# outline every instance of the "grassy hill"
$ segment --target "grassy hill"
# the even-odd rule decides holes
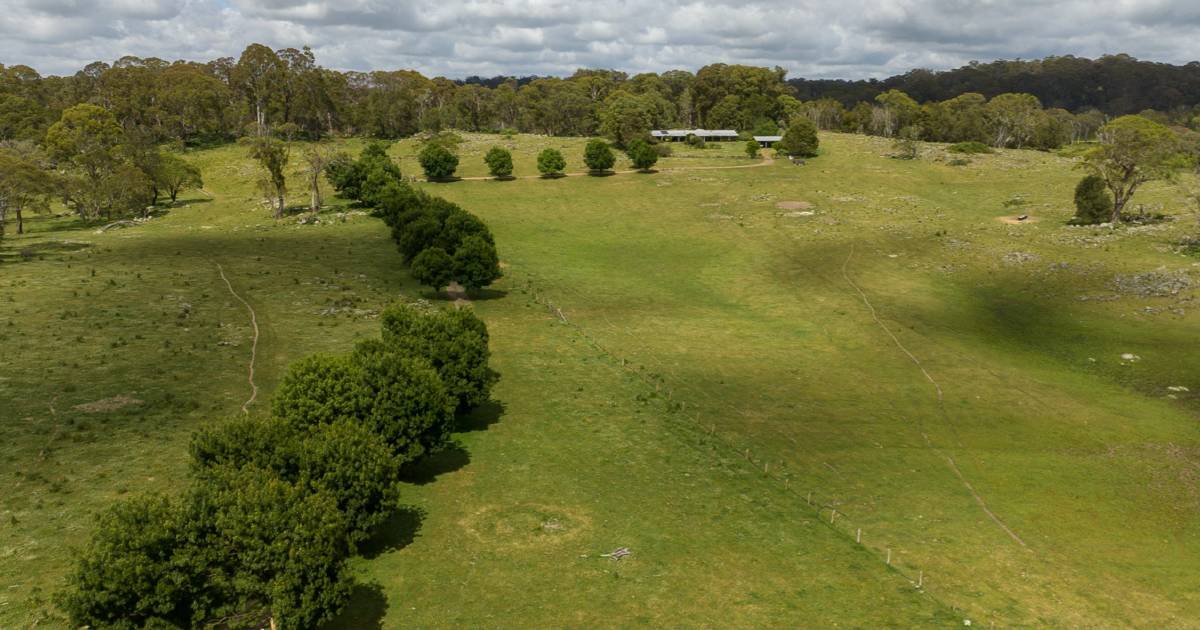
[[[959,163],[932,144],[914,161],[891,160],[885,140],[825,134],[822,155],[801,168],[781,161],[752,168],[696,168],[751,165],[739,144],[677,151],[654,175],[422,184],[484,218],[494,230],[507,277],[473,307],[489,322],[501,385],[453,450],[413,472],[407,510],[387,525],[356,566],[363,583],[338,627],[531,626],[741,626],[962,624],[1187,627],[1200,613],[1193,585],[1199,559],[1200,366],[1195,363],[1197,259],[1179,255],[1175,243],[1196,229],[1195,212],[1173,184],[1148,187],[1137,200],[1176,217],[1169,223],[1115,230],[1064,226],[1077,173],[1069,160],[1035,152],[1005,151]],[[30,235],[0,244],[0,415],[0,626],[23,626],[53,614],[45,601],[69,564],[69,547],[85,541],[93,513],[123,494],[175,487],[186,475],[186,437],[199,422],[230,416],[248,399],[249,315],[221,280],[217,264],[256,311],[262,331],[256,368],[260,410],[287,362],[316,350],[340,351],[377,329],[374,313],[396,295],[428,296],[407,277],[381,223],[352,209],[330,208],[317,226],[272,221],[254,191],[256,172],[238,146],[195,153],[208,187],[150,223],[100,233],[65,218],[38,220]],[[483,176],[482,154],[494,142],[513,146],[518,175],[534,173],[533,157],[544,146],[562,147],[577,171],[582,139],[468,136],[460,175]],[[417,173],[410,140],[392,148],[406,174]],[[623,545],[634,553],[620,563],[599,556]]]

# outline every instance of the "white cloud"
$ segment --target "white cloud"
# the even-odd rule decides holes
[[[127,54],[198,60],[237,55],[251,41],[278,47],[311,45],[324,66],[358,70],[414,68],[430,75],[567,74],[582,66],[610,67],[633,72],[686,68],[717,62],[783,66],[794,76],[853,78],[890,75],[916,67],[949,68],[974,60],[1069,54],[1089,56],[1120,52],[1180,64],[1200,57],[1200,4],[1193,0],[1122,0],[1112,3],[1075,0],[597,0],[589,3],[551,0],[0,0],[0,63],[30,65],[45,73],[71,73],[94,60],[110,61]]]

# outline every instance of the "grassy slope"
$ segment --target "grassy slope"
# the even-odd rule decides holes
[[[464,446],[422,470],[408,496],[425,514],[411,543],[412,516],[396,518],[360,565],[364,584],[342,626],[576,624],[794,625],[800,623],[890,625],[958,621],[947,606],[916,591],[875,557],[819,522],[797,497],[764,480],[723,445],[701,435],[650,396],[650,387],[528,300],[522,267],[502,287],[509,295],[477,304],[493,331],[497,364],[505,377],[496,395],[504,410],[460,437]],[[176,489],[186,478],[186,437],[199,422],[235,413],[248,394],[245,372],[251,335],[247,315],[219,278],[217,262],[256,310],[262,330],[257,371],[261,407],[287,362],[313,351],[344,351],[357,336],[376,334],[371,312],[398,294],[416,295],[418,289],[403,274],[381,223],[357,214],[316,227],[271,222],[253,192],[254,170],[236,146],[196,154],[212,196],[194,194],[166,217],[135,228],[98,233],[61,218],[34,222],[32,234],[0,245],[0,335],[6,349],[0,367],[0,627],[24,627],[52,616],[46,600],[69,564],[69,548],[85,542],[92,514],[126,493]],[[75,406],[121,395],[142,401],[114,411],[90,413]],[[597,556],[622,544],[635,550],[633,558],[618,564]],[[11,262],[18,250],[42,252],[29,262]],[[90,246],[68,253],[61,240],[86,241]],[[574,193],[560,186],[552,196],[563,201]]]
[[[1149,187],[1139,199],[1183,216],[1170,226],[1119,231],[1063,227],[1076,174],[1068,161],[1033,152],[1003,152],[962,167],[948,166],[934,148],[915,163],[887,159],[887,143],[865,137],[825,136],[825,155],[805,166],[550,182],[466,183],[441,189],[492,223],[515,282],[532,282],[609,351],[657,375],[717,433],[845,512],[842,527],[865,530],[865,542],[912,572],[924,570],[931,592],[976,617],[1005,624],[1187,626],[1200,612],[1192,585],[1200,557],[1197,404],[1200,365],[1193,360],[1198,321],[1187,291],[1176,297],[1146,298],[1112,291],[1115,276],[1156,270],[1194,272],[1194,261],[1174,254],[1169,244],[1195,226],[1180,195],[1167,185]],[[945,390],[945,415],[930,384],[879,328],[843,276],[843,268],[866,292],[886,324]],[[991,509],[1029,545],[1022,548],[990,521],[944,460],[947,453]],[[780,199],[812,202],[817,215],[788,217],[773,206]],[[1020,212],[1040,217],[1042,222],[1009,227],[995,217]],[[1143,357],[1130,365],[1119,358],[1126,351]]]

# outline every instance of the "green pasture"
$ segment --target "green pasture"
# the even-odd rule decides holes
[[[1066,227],[1077,170],[1072,159],[1024,150],[964,159],[928,144],[917,161],[894,160],[884,139],[835,134],[822,136],[822,155],[799,167],[782,160],[747,169],[694,168],[753,165],[740,142],[699,150],[678,145],[653,174],[421,184],[481,216],[494,232],[507,277],[472,305],[488,323],[501,382],[451,450],[411,472],[406,504],[354,564],[361,586],[337,627],[858,627],[932,625],[1189,627],[1200,615],[1195,585],[1200,558],[1200,362],[1196,361],[1200,259],[1181,254],[1176,244],[1198,230],[1196,209],[1175,184],[1151,184],[1135,200],[1173,221],[1119,229]],[[66,217],[38,218],[28,234],[0,245],[0,628],[63,624],[48,602],[99,509],[130,493],[178,488],[186,477],[187,436],[198,424],[235,415],[249,396],[250,316],[221,280],[217,265],[255,309],[261,329],[256,372],[260,411],[287,362],[314,351],[345,351],[357,337],[376,334],[375,312],[396,296],[440,299],[408,278],[382,223],[335,199],[315,226],[271,219],[253,184],[258,174],[240,146],[188,154],[203,170],[207,186],[147,223],[104,231]],[[482,156],[493,144],[512,148],[517,176],[536,174],[535,155],[546,146],[563,149],[570,171],[581,171],[583,139],[465,135],[459,175],[486,176]],[[405,175],[417,175],[414,141],[392,147]],[[296,174],[290,199],[299,207],[307,199]],[[633,554],[618,562],[600,556],[620,546]]]

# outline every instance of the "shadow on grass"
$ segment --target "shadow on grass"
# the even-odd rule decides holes
[[[556,172],[554,173],[544,173],[540,175],[539,179],[552,180],[565,178],[568,176],[562,172]]]
[[[617,173],[613,170],[591,170],[586,173],[590,176],[595,177],[610,177],[615,175]]]
[[[449,176],[451,177],[437,178],[427,178],[426,182],[432,183],[436,183],[440,184],[451,183],[462,181],[462,178],[458,176]]]
[[[457,419],[456,432],[469,432],[484,431],[494,424],[499,422],[505,411],[505,407],[503,403],[494,400],[490,400]]]
[[[422,509],[410,506],[400,506],[385,521],[375,528],[370,537],[359,546],[358,554],[367,559],[373,559],[385,554],[401,550],[411,544],[416,538],[426,514]]]
[[[404,481],[417,485],[424,485],[434,482],[440,475],[458,470],[470,463],[470,454],[464,447],[455,442],[451,442],[441,450],[431,454],[405,467],[400,478]]]
[[[371,630],[383,628],[383,620],[386,616],[388,609],[388,602],[383,589],[380,585],[375,583],[365,584],[355,584],[342,612],[332,620],[320,626],[321,630]]]

